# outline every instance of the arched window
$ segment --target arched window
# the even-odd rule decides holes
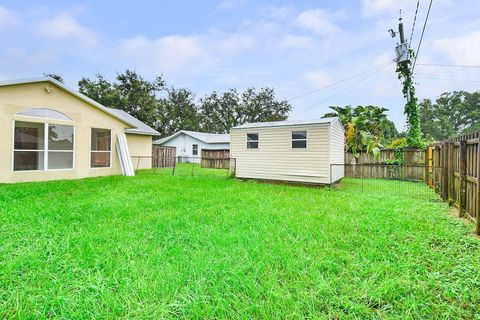
[[[72,121],[72,119],[66,115],[60,112],[54,110],[43,108],[31,108],[17,113],[17,115],[20,115],[34,117],[47,119],[64,120]]]

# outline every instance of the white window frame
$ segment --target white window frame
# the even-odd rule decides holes
[[[291,133],[291,149],[298,150],[304,150],[308,148],[308,134],[307,130],[292,130]],[[294,139],[293,136],[295,132],[304,132],[305,134],[305,139]],[[305,147],[296,147],[298,148],[293,147],[293,142],[296,141],[305,141]]]
[[[259,133],[257,132],[248,132],[250,133],[246,133],[246,146],[247,150],[258,150],[259,148]],[[257,140],[248,140],[248,135],[251,135],[249,134],[253,134],[257,135]],[[257,143],[257,147],[255,148],[249,148],[249,142],[255,142]]]
[[[17,173],[31,172],[54,171],[62,171],[75,170],[76,162],[75,160],[76,156],[76,126],[73,124],[65,124],[50,122],[42,122],[19,120],[13,120],[12,133],[12,164],[11,168],[12,172]],[[43,149],[39,150],[23,149],[15,149],[15,130],[17,121],[22,122],[39,123],[44,125],[44,145]],[[73,127],[73,150],[48,150],[48,131],[49,125],[58,125],[69,126]],[[44,156],[43,157],[43,169],[33,170],[15,170],[15,151],[26,152],[43,152]],[[72,152],[72,168],[52,169],[48,169],[48,152]]]
[[[192,144],[192,155],[194,156],[198,156],[199,152],[199,148],[198,144]],[[194,146],[196,146],[196,153],[194,153],[195,149]]]
[[[19,112],[15,114],[22,117],[25,117],[32,118],[36,119],[60,121],[73,121],[73,119],[61,112],[53,109],[47,108],[30,108]],[[61,115],[66,118],[64,118],[46,117],[40,116],[36,116],[24,114],[26,112],[31,110],[42,110],[51,111]]]
[[[111,169],[112,167],[112,163],[113,157],[112,159],[113,147],[113,130],[110,128],[94,127],[90,127],[89,134],[89,168],[92,169]],[[93,151],[92,148],[92,140],[91,142],[92,134],[92,129],[109,130],[110,132],[110,151]],[[92,167],[91,158],[92,152],[104,152],[104,153],[108,152],[110,153],[109,166],[107,167]]]

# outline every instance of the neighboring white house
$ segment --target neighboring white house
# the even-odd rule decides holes
[[[252,179],[319,184],[331,184],[344,177],[344,127],[338,118],[325,118],[311,121],[286,121],[249,123],[232,128],[230,134],[230,156],[236,160],[236,177],[244,179]]]
[[[181,130],[170,136],[157,140],[152,143],[155,145],[176,147],[176,155],[180,158],[179,161],[194,162],[200,162],[201,152],[202,149],[215,150],[226,150],[230,149],[230,139],[229,134],[216,134],[183,130]]]

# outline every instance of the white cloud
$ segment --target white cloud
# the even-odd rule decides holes
[[[314,88],[320,88],[328,85],[332,83],[333,81],[331,77],[326,73],[323,71],[308,71],[310,72],[306,72],[303,76],[304,79],[311,83]]]
[[[246,0],[223,0],[218,6],[218,10],[223,11],[228,11],[236,9],[243,6],[246,2]]]
[[[205,43],[209,43],[209,47],[213,50],[218,49],[219,52],[224,54],[231,55],[239,53],[249,49],[253,47],[255,43],[255,39],[252,35],[236,33],[229,35],[207,35],[205,40],[204,38]]]
[[[280,20],[284,20],[288,19],[291,15],[293,10],[292,9],[291,7],[287,6],[284,6],[280,7],[270,7],[268,11],[268,15],[273,18],[279,19]]]
[[[401,6],[405,6],[404,2],[396,0],[362,0],[362,14],[365,16],[374,16],[385,12],[392,13],[398,13]]]
[[[0,32],[1,30],[2,29],[8,27],[14,24],[15,24],[15,20],[14,15],[12,12],[1,6],[0,7]]]
[[[188,70],[191,72],[200,69],[207,68],[212,65],[213,60],[204,49],[199,38],[194,36],[190,37],[177,35],[171,35],[152,40],[142,37],[137,37],[123,40],[120,45],[117,53],[119,57],[129,65],[137,67],[141,69],[153,71],[152,73],[182,71]]]
[[[50,19],[42,20],[38,25],[38,31],[40,35],[48,39],[56,41],[71,41],[88,48],[94,47],[98,41],[98,37],[95,32],[83,26],[79,23],[70,15],[63,13],[57,15]]]
[[[285,48],[297,49],[300,48],[310,48],[314,46],[314,42],[312,38],[308,36],[304,36],[292,35],[288,34],[284,36],[283,36],[280,42],[280,45]]]
[[[443,51],[455,64],[473,64],[477,65],[480,64],[480,30],[478,30],[459,37],[456,37],[440,39],[434,41],[434,46],[439,49]]]
[[[333,14],[321,9],[314,9],[312,10],[308,10],[303,12],[298,15],[295,21],[298,26],[308,29],[322,36],[331,36],[341,30],[334,22],[333,23],[334,18]]]

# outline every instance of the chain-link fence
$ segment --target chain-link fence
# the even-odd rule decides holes
[[[225,177],[233,177],[235,173],[236,162],[234,158],[221,158],[189,157],[184,156],[168,157],[138,156],[132,156],[132,163],[136,171],[144,169],[148,169],[157,174],[161,174],[177,176],[189,176],[194,177],[198,176]]]
[[[344,171],[344,177],[336,187],[361,192],[380,195],[398,195],[406,197],[431,198],[439,198],[435,193],[439,189],[435,177],[441,176],[443,168],[435,166],[415,165],[399,165],[377,164],[331,164],[331,172]]]

